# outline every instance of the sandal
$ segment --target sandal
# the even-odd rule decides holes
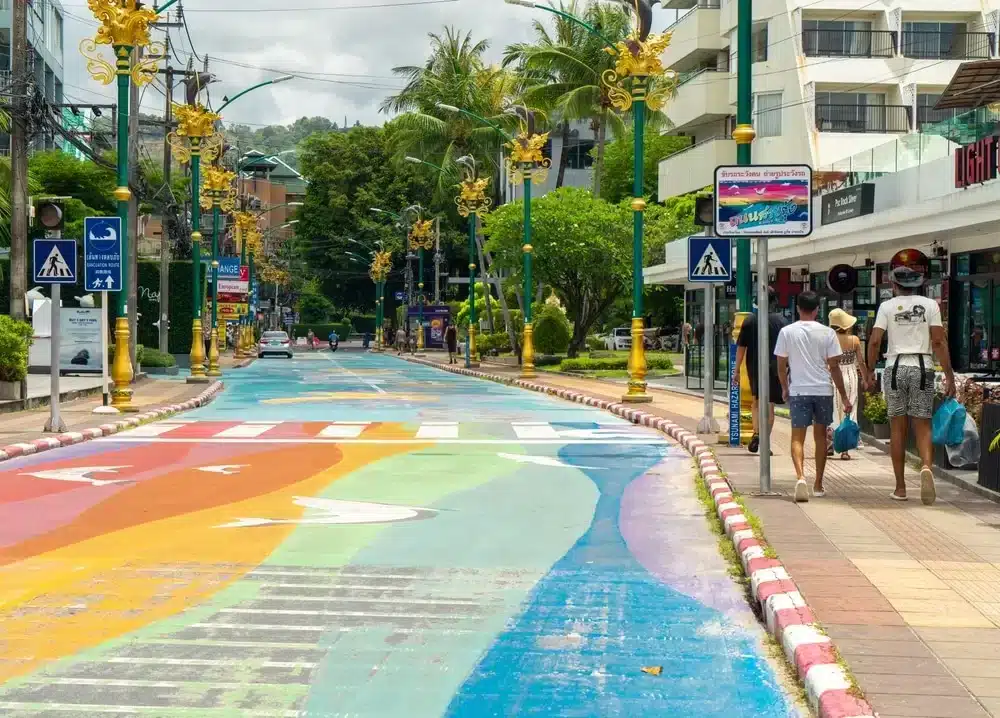
[[[889,495],[890,499],[897,501],[908,501],[908,496],[899,496],[894,492]]]
[[[848,452],[843,452],[841,455],[841,460],[843,461],[847,461],[851,460],[852,457],[850,456]]]

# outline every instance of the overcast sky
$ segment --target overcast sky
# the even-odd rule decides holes
[[[541,11],[509,5],[500,0],[461,0],[408,6],[352,8],[428,0],[182,0],[194,47],[200,57],[210,56],[210,69],[221,81],[211,86],[212,104],[218,108],[224,95],[286,72],[307,74],[316,79],[297,78],[275,86],[262,88],[234,103],[224,114],[228,122],[254,125],[287,124],[302,116],[324,116],[339,123],[381,124],[387,118],[377,110],[382,99],[403,85],[391,75],[392,66],[421,64],[429,53],[428,32],[439,32],[446,24],[472,31],[475,40],[486,38],[490,43],[489,59],[496,62],[507,44],[532,38],[531,19],[548,15]],[[65,0],[65,92],[69,100],[99,101],[101,95],[113,103],[113,90],[89,78],[77,48],[82,38],[94,35],[96,26],[84,0]],[[155,87],[145,87],[141,103],[144,112],[161,114],[164,100]],[[183,29],[172,29],[171,41],[186,62],[192,49]],[[674,20],[674,12],[656,9],[658,29]],[[154,30],[154,39],[164,33]]]

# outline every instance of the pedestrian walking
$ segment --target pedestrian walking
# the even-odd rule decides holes
[[[860,387],[868,388],[868,373],[864,358],[860,339],[852,332],[858,318],[839,308],[830,311],[828,322],[836,333],[841,352],[839,360],[840,368],[848,397],[853,407],[851,411],[846,411],[840,396],[835,394],[833,425],[838,427],[848,416],[857,423],[858,418],[859,394]],[[833,456],[833,427],[828,432],[828,456]],[[841,460],[850,460],[850,453],[846,451],[841,454]]]
[[[804,477],[804,446],[807,429],[812,425],[815,444],[816,474],[812,494],[818,498],[825,496],[823,481],[827,456],[827,429],[833,420],[834,386],[840,395],[846,411],[850,412],[854,408],[846,392],[839,364],[841,349],[834,330],[816,321],[819,307],[819,297],[813,290],[807,290],[797,297],[799,321],[785,327],[780,331],[774,352],[778,360],[778,377],[782,387],[783,398],[789,405],[792,428],[791,453],[796,474],[795,501],[804,502],[809,500],[808,486]]]
[[[457,327],[453,324],[449,324],[445,332],[445,339],[449,355],[449,364],[453,364],[457,363],[456,354],[457,356],[457,345],[458,341],[457,332]]]
[[[741,366],[746,362],[752,398],[752,408],[753,434],[747,448],[749,453],[756,454],[759,449],[759,416],[758,315],[754,314],[744,320],[737,342],[737,355],[731,379],[735,387],[739,384]],[[777,304],[777,295],[773,288],[768,288],[769,364],[768,370],[769,382],[769,426],[773,428],[775,416],[775,405],[784,405],[782,386],[778,378],[778,367],[777,358],[774,353],[779,333],[789,323],[781,313],[774,311]]]
[[[907,499],[905,480],[905,448],[911,422],[921,464],[920,476],[921,500],[928,507],[937,500],[932,470],[933,453],[931,421],[935,390],[935,374],[933,360],[935,355],[945,374],[944,395],[950,397],[955,395],[954,376],[939,307],[935,300],[916,294],[924,283],[929,270],[928,258],[919,250],[905,249],[894,255],[890,262],[890,277],[895,297],[880,304],[868,346],[868,380],[873,385],[875,381],[873,368],[878,360],[883,337],[888,339],[883,385],[890,424],[890,450],[897,486],[890,497],[902,502]]]
[[[406,333],[402,325],[396,331],[395,341],[397,352],[397,356],[401,355],[404,351],[406,347]]]

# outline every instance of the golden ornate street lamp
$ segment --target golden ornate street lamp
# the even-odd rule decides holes
[[[408,237],[409,241],[409,249],[418,251],[418,292],[417,296],[418,306],[418,321],[419,329],[417,333],[416,352],[422,352],[424,348],[424,329],[423,310],[425,299],[423,291],[424,263],[424,251],[432,248],[434,244],[433,237],[433,220],[425,220],[421,219],[422,208],[418,205],[414,205],[407,210],[416,213],[416,217],[411,226]]]
[[[602,73],[602,84],[606,87],[611,104],[621,112],[632,111],[634,124],[634,176],[632,208],[633,212],[633,297],[632,342],[628,365],[629,379],[625,402],[648,402],[653,399],[647,392],[646,376],[647,370],[644,345],[643,290],[643,248],[645,199],[644,184],[644,134],[647,108],[658,112],[676,89],[677,73],[663,67],[661,58],[671,39],[671,33],[651,34],[653,0],[630,0],[625,4],[633,7],[635,22],[633,30],[627,39],[612,44],[598,29],[573,15],[557,8],[528,0],[504,0],[509,4],[519,5],[550,12],[577,24],[605,43],[607,52],[616,58],[615,67]]]
[[[533,181],[545,183],[552,160],[543,157],[542,150],[548,140],[549,133],[539,134],[535,132],[535,113],[523,106],[516,106],[510,111],[521,119],[521,132],[507,144],[510,151],[507,162],[509,173],[518,181],[522,181],[524,186],[523,255],[523,274],[524,318],[522,344],[522,378],[533,378],[535,374],[533,338],[532,299],[535,293],[532,275],[532,235],[531,210]]]
[[[235,230],[235,240],[241,257],[241,266],[247,263],[247,240],[253,232],[257,231],[258,217],[248,211],[235,211],[233,214]],[[247,341],[247,326],[248,318],[241,318],[238,326],[234,350],[234,359],[249,358],[252,353]],[[249,305],[250,297],[248,291],[246,317],[249,315]]]
[[[202,323],[203,302],[201,292],[202,285],[201,262],[201,212],[200,193],[202,156],[210,162],[217,157],[222,147],[223,136],[215,130],[216,122],[221,118],[218,114],[210,111],[200,103],[192,105],[174,105],[173,112],[178,125],[176,130],[169,133],[167,139],[175,158],[182,163],[191,162],[192,208],[192,233],[193,303],[192,344],[190,354],[190,370],[189,383],[203,383],[208,381],[205,370],[204,337]]]
[[[209,202],[212,211],[213,221],[212,244],[212,297],[211,334],[208,358],[209,365],[207,373],[208,377],[217,377],[222,375],[219,365],[218,299],[219,237],[221,206],[228,195],[236,175],[232,172],[215,165],[209,165],[204,172],[204,193]]]
[[[489,212],[494,200],[485,194],[489,184],[489,177],[479,178],[476,160],[469,154],[455,161],[462,170],[463,181],[458,185],[460,192],[455,200],[460,216],[469,218],[469,254],[470,258],[469,299],[469,324],[466,357],[466,368],[470,367],[475,363],[476,349],[476,332],[475,279],[477,266],[475,262],[477,221],[479,217]]]
[[[250,356],[254,354],[256,340],[254,335],[253,324],[250,317],[250,297],[256,280],[255,269],[255,256],[261,253],[263,235],[257,224],[258,217],[251,215],[252,223],[245,229],[243,233],[246,250],[249,273],[247,312],[247,317],[242,329],[245,355]]]
[[[115,387],[111,391],[111,405],[122,411],[133,411],[131,384],[133,373],[129,352],[130,332],[127,316],[127,291],[130,266],[128,260],[128,206],[131,195],[128,185],[129,125],[130,84],[143,85],[153,80],[165,51],[163,43],[150,41],[149,25],[157,19],[158,11],[140,7],[138,0],[88,0],[88,6],[99,23],[96,37],[82,40],[78,49],[87,61],[87,70],[95,80],[107,85],[117,80],[118,113],[117,136],[117,186],[113,194],[118,203],[118,215],[121,221],[122,283],[118,291],[115,330],[115,354],[110,373]],[[114,66],[97,53],[99,45],[111,45],[114,55]],[[140,60],[133,61],[134,48],[147,48],[148,54]]]
[[[391,251],[380,250],[374,252],[369,274],[376,286],[376,318],[375,351],[380,352],[384,351],[384,331],[383,327],[384,311],[384,284],[392,268]]]

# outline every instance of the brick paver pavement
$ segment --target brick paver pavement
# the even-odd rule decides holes
[[[795,477],[789,453],[790,425],[779,417],[775,426],[772,463],[773,489],[782,495],[773,498],[752,495],[758,487],[757,458],[740,449],[717,446],[718,462],[763,524],[765,535],[793,577],[817,617],[837,645],[864,692],[882,718],[986,718],[1000,713],[1000,505],[951,485],[938,483],[938,504],[927,508],[919,502],[919,475],[907,472],[910,501],[902,504],[888,499],[894,483],[889,457],[875,449],[856,450],[851,461],[829,460],[825,479],[826,497],[798,505],[790,499]],[[703,412],[702,399],[675,392],[653,390],[654,403],[640,407],[694,431]],[[537,381],[619,402],[622,389],[606,382],[540,372]],[[512,373],[510,368],[484,364],[483,369],[496,374]],[[726,407],[715,405],[718,420],[726,426]],[[814,477],[814,463],[807,459],[807,479]],[[814,453],[809,439],[807,457]]]

